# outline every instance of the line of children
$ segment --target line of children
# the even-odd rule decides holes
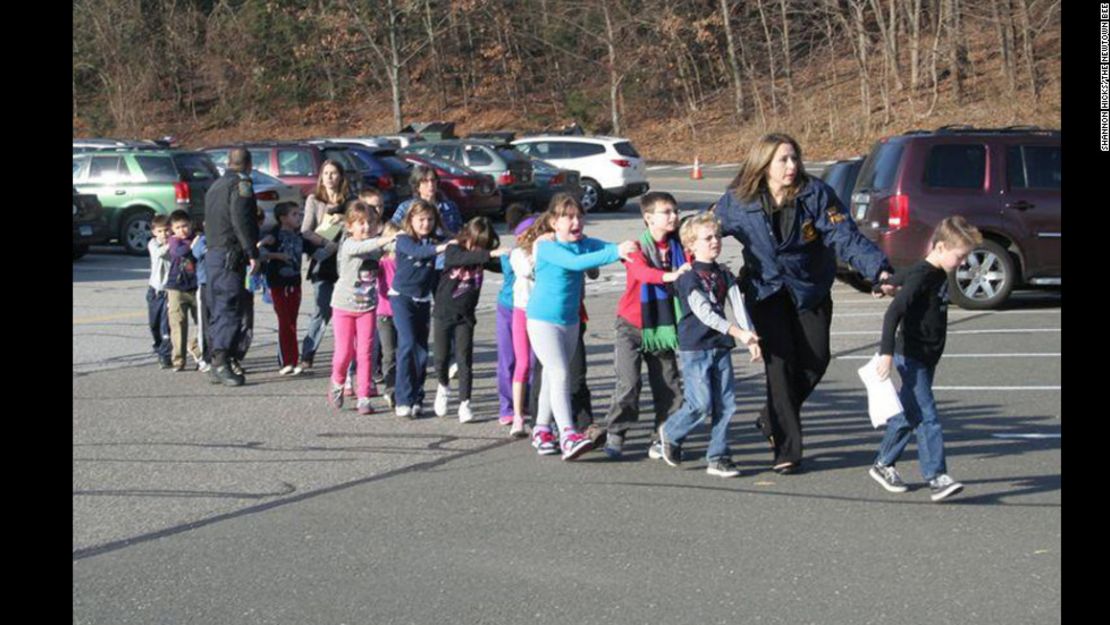
[[[570,461],[591,448],[593,441],[579,433],[570,411],[567,384],[568,359],[577,342],[584,271],[624,259],[627,283],[618,311],[614,357],[618,381],[607,425],[607,453],[619,457],[628,423],[636,419],[641,358],[648,361],[659,443],[648,454],[676,467],[681,462],[681,444],[700,423],[710,423],[706,473],[723,477],[739,475],[728,448],[727,429],[735,407],[731,350],[737,338],[750,350],[752,363],[761,360],[760,346],[734,275],[716,262],[721,250],[720,224],[711,211],[686,219],[676,240],[677,202],[667,193],[650,193],[641,202],[646,228],[639,242],[606,243],[582,235],[582,211],[571,195],[556,195],[548,211],[527,223],[515,215],[518,246],[509,255],[486,218],[469,221],[457,239],[446,241],[434,234],[440,226],[436,207],[421,200],[413,202],[399,230],[391,224],[382,230],[378,208],[358,200],[347,203],[337,261],[338,278],[330,303],[334,312],[336,344],[328,395],[329,404],[340,408],[350,361],[357,360],[357,412],[372,414],[370,338],[380,322],[386,397],[399,416],[420,416],[433,294],[436,325],[437,414],[444,415],[448,398],[447,347],[453,338],[459,367],[459,421],[470,422],[474,327],[483,271],[510,268],[512,303],[507,332],[499,328],[499,344],[510,343],[513,362],[498,372],[511,372],[512,390],[509,407],[500,388],[501,416],[512,410],[512,436],[524,433],[524,397],[532,346],[545,369],[532,443],[541,455],[560,453]],[[983,239],[962,217],[950,217],[938,225],[928,257],[896,278],[901,288],[885,315],[878,372],[884,379],[895,366],[901,375],[904,413],[891,418],[869,475],[890,492],[906,492],[907,487],[894,466],[913,435],[918,439],[921,472],[937,502],[964,488],[947,474],[942,435],[931,384],[946,341],[948,276]],[[207,360],[195,340],[188,342],[188,319],[204,322],[203,276],[198,274],[197,258],[205,255],[204,235],[195,235],[186,211],[153,219],[147,299],[149,324],[162,367],[182,371],[189,353],[203,368]],[[298,373],[296,336],[301,254],[317,250],[301,236],[301,209],[291,204],[276,207],[278,230],[263,242],[268,249],[266,270],[279,322],[279,374]],[[435,258],[443,255],[446,272],[441,279],[434,269]],[[684,389],[681,404],[670,399],[676,388]],[[730,323],[724,309],[728,299],[736,322]],[[544,292],[544,299],[530,298],[534,288]],[[681,367],[665,365],[676,354]],[[386,255],[386,247],[395,240],[396,252]],[[673,375],[681,370],[681,388]]]

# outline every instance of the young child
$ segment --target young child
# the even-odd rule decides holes
[[[211,315],[208,299],[206,265],[204,260],[207,252],[206,237],[203,231],[203,221],[197,229],[197,235],[194,239],[191,246],[193,255],[196,260],[197,290],[198,341],[202,357],[198,361],[198,371],[203,373],[209,371],[211,358],[209,336],[210,336],[209,327]]]
[[[152,349],[158,358],[161,369],[170,369],[172,365],[171,354],[172,346],[167,308],[167,295],[165,289],[170,266],[168,237],[170,229],[169,218],[164,215],[156,215],[151,222],[152,237],[148,243],[148,252],[150,256],[151,269],[146,296],[148,308],[148,325],[153,338]]]
[[[720,223],[712,213],[700,213],[683,223],[680,233],[682,243],[693,256],[692,270],[679,277],[676,284],[682,311],[678,326],[678,346],[684,390],[683,405],[658,428],[662,459],[670,466],[679,466],[681,443],[698,424],[711,419],[710,439],[706,454],[708,475],[733,478],[739,474],[731,459],[727,438],[728,425],[735,410],[734,375],[731,352],[737,338],[747,346],[753,363],[762,361],[762,354],[735,277],[723,266],[716,262],[721,250]],[[731,304],[736,323],[730,323],[725,315],[726,297]]]
[[[265,273],[278,323],[278,363],[280,375],[300,375],[304,369],[300,366],[297,334],[297,318],[302,300],[301,263],[303,253],[311,254],[319,247],[305,239],[300,229],[304,213],[296,203],[286,202],[276,205],[273,212],[278,225],[274,232],[263,238],[262,247],[268,251]]]
[[[379,236],[380,224],[377,212],[360,201],[355,200],[348,203],[345,214],[345,227],[348,235],[342,242],[337,253],[338,278],[331,298],[332,319],[335,348],[332,365],[331,383],[328,394],[328,404],[337,409],[342,407],[345,381],[352,358],[357,360],[356,372],[357,382],[357,409],[359,414],[367,415],[373,412],[370,402],[372,369],[371,358],[371,340],[376,319],[375,309],[377,304],[378,262],[383,248],[392,239]]]
[[[501,270],[503,277],[502,289],[498,293],[496,335],[498,352],[497,379],[500,412],[499,423],[512,426],[514,420],[513,382],[517,362],[514,350],[513,320],[514,306],[515,273],[511,263],[511,255],[500,256]],[[506,230],[516,236],[518,242],[520,236],[534,220],[524,205],[517,202],[506,211]],[[521,415],[519,431],[512,427],[509,433],[515,437],[523,434],[523,416]],[[526,334],[521,321],[521,332]]]
[[[930,251],[925,259],[895,278],[901,287],[889,306],[884,318],[878,368],[879,379],[888,379],[892,364],[897,367],[902,383],[899,395],[905,412],[890,418],[874,464],[868,473],[888,491],[901,493],[909,490],[894,466],[907,445],[912,433],[917,437],[920,475],[929,483],[932,501],[939,502],[961,491],[964,486],[948,476],[941,427],[932,390],[934,375],[945,345],[948,301],[948,275],[961,265],[973,249],[982,243],[982,235],[960,215],[944,218],[935,230]]]
[[[192,230],[192,221],[187,211],[177,209],[169,217],[172,234],[168,240],[170,264],[166,285],[167,299],[167,310],[171,334],[173,371],[185,372],[186,360],[186,346],[188,342],[188,352],[198,362],[204,358],[199,350],[196,336],[189,342],[188,327],[190,317],[197,325],[197,261],[192,252],[192,245],[194,237]]]
[[[385,253],[379,261],[378,282],[378,294],[376,335],[379,340],[381,355],[381,368],[375,367],[383,387],[381,391],[389,408],[393,409],[395,404],[394,393],[396,374],[397,331],[393,321],[392,307],[388,295],[391,288],[396,267],[394,245],[390,244],[385,249]],[[383,225],[382,236],[393,240],[401,231],[397,225],[390,221]]]
[[[500,258],[508,253],[509,249],[500,247],[500,240],[489,220],[484,217],[476,217],[467,222],[457,236],[457,244],[447,247],[444,254],[444,272],[438,282],[434,304],[434,364],[438,381],[434,410],[437,416],[446,416],[449,396],[448,348],[454,338],[454,353],[458,368],[459,399],[458,416],[460,423],[470,423],[474,418],[470,403],[472,384],[473,338],[476,321],[475,313],[480,295],[484,270],[501,271]]]
[[[637,248],[633,241],[625,241],[618,245],[582,236],[583,212],[577,200],[569,194],[559,193],[552,198],[549,209],[540,219],[546,220],[553,232],[535,244],[535,292],[544,296],[530,298],[526,312],[529,339],[538,359],[543,365],[542,386],[533,434],[533,445],[541,455],[556,453],[555,438],[550,426],[553,415],[559,428],[560,446],[564,460],[573,460],[591,448],[592,442],[580,433],[572,420],[568,374],[568,365],[578,339],[584,271],[626,258]]]
[[[437,255],[442,254],[448,246],[434,233],[441,227],[439,214],[435,206],[422,199],[416,199],[409,207],[402,222],[402,233],[396,236],[395,256],[396,268],[389,294],[397,336],[397,370],[394,391],[397,416],[416,418],[421,414],[424,395],[431,304],[438,275],[434,266]]]
[[[640,200],[643,219],[647,227],[640,237],[640,249],[625,263],[626,289],[618,304],[614,333],[614,366],[616,370],[616,386],[604,427],[591,430],[595,445],[606,439],[604,451],[611,458],[621,458],[625,435],[631,424],[638,420],[641,388],[641,364],[646,361],[654,408],[653,432],[682,404],[682,390],[675,352],[678,346],[677,322],[679,314],[671,285],[690,268],[676,233],[679,221],[677,202],[671,194],[663,192],[648,192]],[[658,443],[653,441],[649,449],[658,449]]]

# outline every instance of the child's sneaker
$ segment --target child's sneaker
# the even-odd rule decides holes
[[[329,381],[329,390],[327,396],[328,405],[337,410],[341,410],[344,399],[344,385]]]
[[[889,492],[900,493],[907,492],[908,488],[899,474],[893,465],[885,466],[877,463],[869,469],[869,475],[874,479]]]
[[[394,394],[392,392],[384,394],[384,399],[386,404],[389,409],[393,409],[395,406],[395,399]]]
[[[460,402],[458,410],[458,418],[460,423],[469,423],[473,421],[475,417],[470,407],[470,400],[464,400]]]
[[[709,461],[706,472],[710,475],[728,478],[736,477],[740,475],[740,471],[736,467],[731,459],[727,458],[720,458]]]
[[[199,372],[206,373],[211,369],[211,364],[202,359],[197,362],[197,369]]]
[[[961,491],[964,488],[962,484],[953,480],[948,474],[941,474],[929,481],[929,486],[932,492],[931,497],[932,501],[937,502],[945,499]]]
[[[562,459],[565,461],[573,460],[591,449],[593,445],[592,441],[587,437],[574,430],[567,429],[564,433],[561,445],[562,449]]]
[[[648,457],[653,460],[659,460],[663,458],[662,447],[658,440],[652,440],[649,446],[648,453]]]
[[[514,438],[524,438],[527,434],[523,417],[514,416],[510,430],[510,436]]]
[[[500,415],[498,420],[500,425],[506,426],[507,425],[511,425],[513,422],[513,415]]]
[[[294,366],[290,365],[286,365],[279,370],[278,374],[284,376],[292,374],[294,370]]]
[[[370,398],[359,398],[357,401],[357,408],[358,414],[363,415],[368,415],[373,414],[374,411],[371,405]]]
[[[673,444],[667,438],[665,434],[665,428],[661,425],[658,429],[660,450],[660,454],[665,463],[672,467],[678,467],[680,463],[680,457],[676,452]]]
[[[411,418],[413,415],[410,406],[404,405],[398,405],[395,409],[396,416],[401,417],[407,417]]]
[[[172,369],[173,365],[171,358],[168,356],[159,356],[159,365],[161,369],[165,370]]]
[[[438,384],[433,406],[435,414],[440,417],[446,417],[448,410],[448,399],[449,391],[448,387]]]
[[[356,397],[355,384],[355,380],[349,377],[346,385],[344,389],[344,393],[345,397]]]
[[[532,445],[537,451],[538,455],[550,455],[558,453],[556,446],[556,439],[553,433],[547,428],[542,429],[536,428],[533,433],[532,438]]]

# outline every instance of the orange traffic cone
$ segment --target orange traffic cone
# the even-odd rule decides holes
[[[691,173],[691,180],[701,180],[703,177],[699,159],[696,155],[694,166]]]

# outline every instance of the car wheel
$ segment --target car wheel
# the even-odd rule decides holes
[[[88,246],[83,245],[75,246],[73,248],[73,260],[76,260],[86,255],[89,249]]]
[[[141,255],[147,253],[147,244],[151,236],[151,229],[152,213],[145,211],[139,211],[128,216],[125,220],[121,229],[120,240],[128,254]]]
[[[1007,299],[1013,288],[1016,278],[1016,267],[1012,257],[1001,245],[991,240],[985,240],[971,252],[966,262],[958,268],[949,278],[950,298],[963,309],[988,309],[995,308]]]
[[[595,210],[600,210],[603,196],[602,190],[600,186],[597,182],[590,179],[584,179],[580,182],[583,189],[581,204],[584,211],[588,213]]]

